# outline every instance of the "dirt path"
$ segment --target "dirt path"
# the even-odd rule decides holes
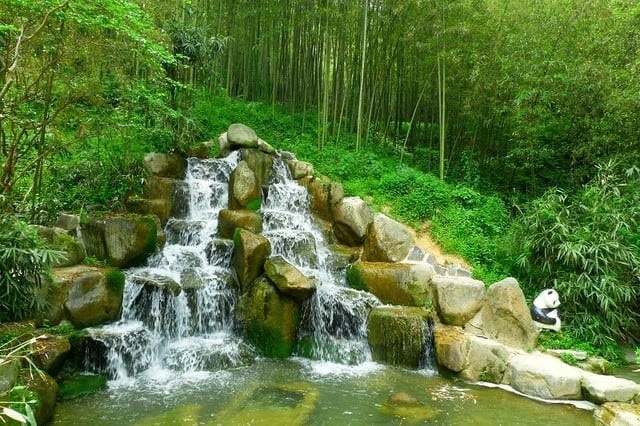
[[[439,264],[459,264],[467,269],[472,270],[471,266],[462,258],[458,256],[446,253],[442,249],[431,237],[427,231],[421,231],[415,234],[416,247],[417,246],[426,252],[432,254],[436,259]]]

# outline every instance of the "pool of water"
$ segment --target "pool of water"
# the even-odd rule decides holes
[[[560,425],[565,426],[594,424],[591,411],[564,404],[552,404],[535,401],[500,389],[485,387],[442,376],[433,372],[411,371],[369,363],[354,367],[295,359],[284,360],[259,360],[251,366],[217,372],[178,373],[165,371],[148,371],[135,379],[109,383],[108,388],[90,396],[57,404],[53,425],[233,425],[254,424],[261,425],[375,425],[404,424],[481,425]],[[411,401],[407,403],[391,403],[390,398],[400,394]]]

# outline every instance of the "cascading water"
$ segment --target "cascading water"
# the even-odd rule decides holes
[[[239,295],[230,268],[233,243],[229,240],[218,238],[218,212],[227,206],[229,176],[240,160],[240,154],[236,152],[223,159],[207,160],[190,158],[182,192],[186,208],[178,209],[181,213],[169,220],[165,228],[167,241],[162,251],[150,260],[148,266],[126,271],[126,282],[121,319],[116,323],[92,330],[93,340],[102,347],[107,358],[94,363],[94,368],[103,371],[116,380],[131,378],[143,372],[217,370],[246,364],[255,357],[235,332],[234,311]],[[299,354],[308,358],[345,364],[358,364],[372,359],[366,337],[366,317],[369,309],[380,303],[373,295],[346,287],[344,273],[331,269],[331,254],[309,208],[309,196],[307,190],[292,179],[285,162],[275,158],[267,196],[262,205],[264,235],[272,244],[272,256],[280,255],[307,275],[315,278],[317,289],[313,297],[304,305],[299,337],[301,342]]]
[[[331,267],[331,254],[309,208],[309,195],[307,190],[292,179],[288,168],[283,161],[275,159],[272,176],[267,197],[262,208],[264,236],[269,239],[272,246],[272,255],[280,255],[302,271],[305,275],[316,278],[317,289],[313,296],[304,306],[299,336],[302,343],[299,353],[314,359],[350,364],[356,364],[372,359],[366,337],[366,317],[370,308],[381,303],[372,294],[352,289],[344,285],[345,275]]]
[[[251,356],[249,350],[234,333],[233,312],[238,294],[229,269],[233,245],[231,241],[217,238],[217,220],[219,211],[227,205],[229,175],[239,161],[239,154],[235,153],[223,159],[209,160],[189,159],[182,200],[177,200],[188,205],[184,217],[175,217],[169,220],[165,228],[167,241],[162,251],[150,260],[148,267],[126,270],[126,281],[121,320],[111,325],[92,330],[93,338],[106,347],[106,359],[98,363],[114,379],[124,379],[145,371],[163,369],[175,371],[190,371],[226,368],[244,364]]]

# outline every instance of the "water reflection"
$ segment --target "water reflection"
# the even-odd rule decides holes
[[[236,425],[241,424],[298,425],[371,425],[410,424],[539,426],[540,424],[565,426],[593,424],[592,412],[563,404],[546,404],[496,389],[470,384],[448,377],[388,367],[373,363],[367,363],[351,368],[341,365],[298,359],[285,360],[260,360],[252,366],[210,373],[189,374],[165,372],[160,382],[158,375],[147,381],[143,374],[133,382],[121,383],[91,396],[58,404],[53,425],[90,424],[94,426],[121,424],[152,425]],[[400,392],[408,395],[418,403],[398,410],[388,401]]]

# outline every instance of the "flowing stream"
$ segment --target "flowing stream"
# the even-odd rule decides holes
[[[93,341],[89,356],[88,372],[99,372],[109,377],[108,388],[88,397],[58,404],[53,425],[168,424],[379,424],[412,423],[469,424],[469,416],[476,418],[473,424],[533,425],[541,404],[500,390],[484,388],[439,376],[428,350],[424,355],[424,369],[414,372],[373,363],[366,338],[367,311],[381,303],[373,295],[346,287],[344,270],[339,267],[309,209],[309,197],[306,189],[291,179],[286,164],[275,158],[267,193],[261,208],[264,232],[272,246],[272,256],[280,255],[317,282],[315,295],[304,304],[299,335],[301,344],[296,356],[286,360],[261,359],[240,337],[233,313],[239,296],[231,271],[232,241],[218,237],[218,211],[227,207],[229,176],[240,160],[238,151],[223,159],[189,159],[185,183],[178,191],[178,207],[165,228],[167,240],[163,249],[144,267],[127,270],[122,318],[115,323],[91,330]],[[591,413],[563,405],[543,405],[553,420],[545,419],[546,424],[578,425],[591,418]],[[413,411],[395,411],[386,404],[389,396],[406,391],[420,402]],[[501,410],[502,404],[508,404],[509,410]]]

